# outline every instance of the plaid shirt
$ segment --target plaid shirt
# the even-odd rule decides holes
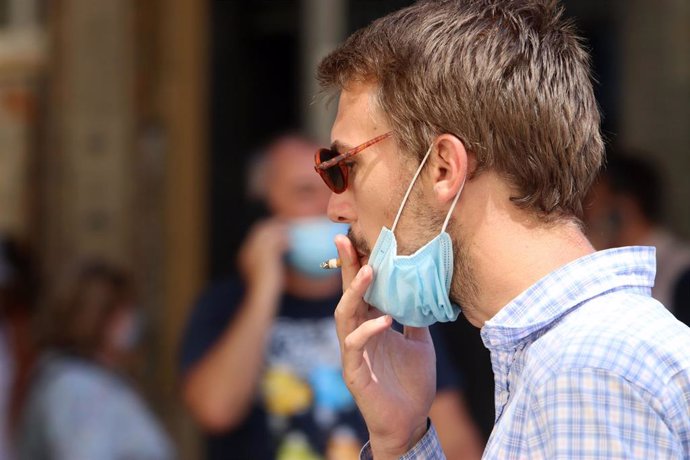
[[[429,427],[424,437],[407,453],[400,458],[400,460],[440,460],[445,459],[434,427],[429,422]],[[373,460],[374,458],[371,451],[370,445],[368,442],[363,448],[360,454],[360,460]]]
[[[484,343],[490,350],[496,385],[496,422],[484,455],[488,459],[690,459],[690,330],[671,315],[661,304],[650,297],[655,271],[654,248],[630,247],[598,252],[579,259],[551,273],[517,297],[486,323],[481,332]],[[405,459],[444,459],[433,431],[429,431]],[[436,445],[434,452],[418,451],[416,447]]]

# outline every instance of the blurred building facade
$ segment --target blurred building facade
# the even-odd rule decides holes
[[[208,36],[209,4],[187,0],[116,1],[104,0],[67,0],[56,2],[37,0],[4,0],[0,2],[0,229],[30,243],[36,250],[45,281],[82,257],[98,256],[129,269],[134,274],[149,319],[150,331],[140,378],[145,390],[180,446],[183,458],[196,458],[194,433],[178,402],[174,354],[178,335],[187,307],[202,284],[206,270],[206,191]]]
[[[410,1],[338,0],[227,1],[169,0],[59,0],[0,0],[0,231],[15,234],[35,246],[45,277],[62,269],[64,264],[85,255],[101,255],[134,271],[152,324],[143,382],[151,398],[182,449],[183,458],[197,458],[194,432],[180,407],[174,363],[178,336],[191,302],[207,278],[233,270],[235,252],[253,212],[243,206],[244,166],[248,155],[273,135],[290,128],[300,129],[327,143],[336,101],[327,109],[313,97],[317,88],[313,76],[316,63],[348,33]],[[669,194],[668,222],[681,234],[690,238],[690,212],[685,201],[690,194],[690,128],[690,1],[569,0],[565,4],[591,41],[607,139],[653,152],[666,176]]]

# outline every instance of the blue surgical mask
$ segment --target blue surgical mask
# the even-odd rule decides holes
[[[287,263],[301,273],[316,278],[323,278],[334,274],[333,270],[325,270],[319,267],[324,260],[337,257],[337,250],[334,243],[334,239],[337,234],[346,234],[349,228],[347,224],[334,223],[325,216],[316,217],[299,219],[291,221],[289,225],[289,234],[290,246],[286,255]]]
[[[364,296],[365,301],[382,312],[391,315],[397,322],[408,326],[423,327],[438,322],[456,321],[461,309],[450,301],[449,294],[453,271],[453,250],[451,238],[445,230],[464,186],[464,181],[453,201],[439,234],[412,255],[398,255],[394,232],[403,209],[414,184],[430,154],[432,147],[430,147],[415,174],[403,199],[391,229],[383,227],[370,256],[369,263],[373,270],[374,278]]]

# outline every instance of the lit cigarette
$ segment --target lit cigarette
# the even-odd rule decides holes
[[[321,263],[319,268],[326,269],[333,269],[341,267],[341,260],[339,259],[333,258]]]

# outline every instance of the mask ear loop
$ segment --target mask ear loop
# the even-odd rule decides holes
[[[449,211],[446,217],[444,222],[440,233],[446,232],[445,231],[449,223],[452,213],[458,201],[460,195],[464,188],[465,183],[466,179],[466,175],[463,179],[462,183],[453,201]]]
[[[415,173],[409,186],[402,200],[401,204],[397,213],[393,224],[391,228],[391,232],[394,232],[400,217],[405,204],[417,179],[433,148],[433,143],[428,150]]]
[[[403,198],[393,224],[391,228],[391,232],[394,232],[403,210],[405,204],[417,179],[433,148],[433,143],[429,148],[415,173],[409,186]],[[465,176],[459,190],[454,198],[448,213],[445,219],[440,233],[443,233],[446,229],[449,223],[453,211],[458,201],[465,184],[466,176]]]

